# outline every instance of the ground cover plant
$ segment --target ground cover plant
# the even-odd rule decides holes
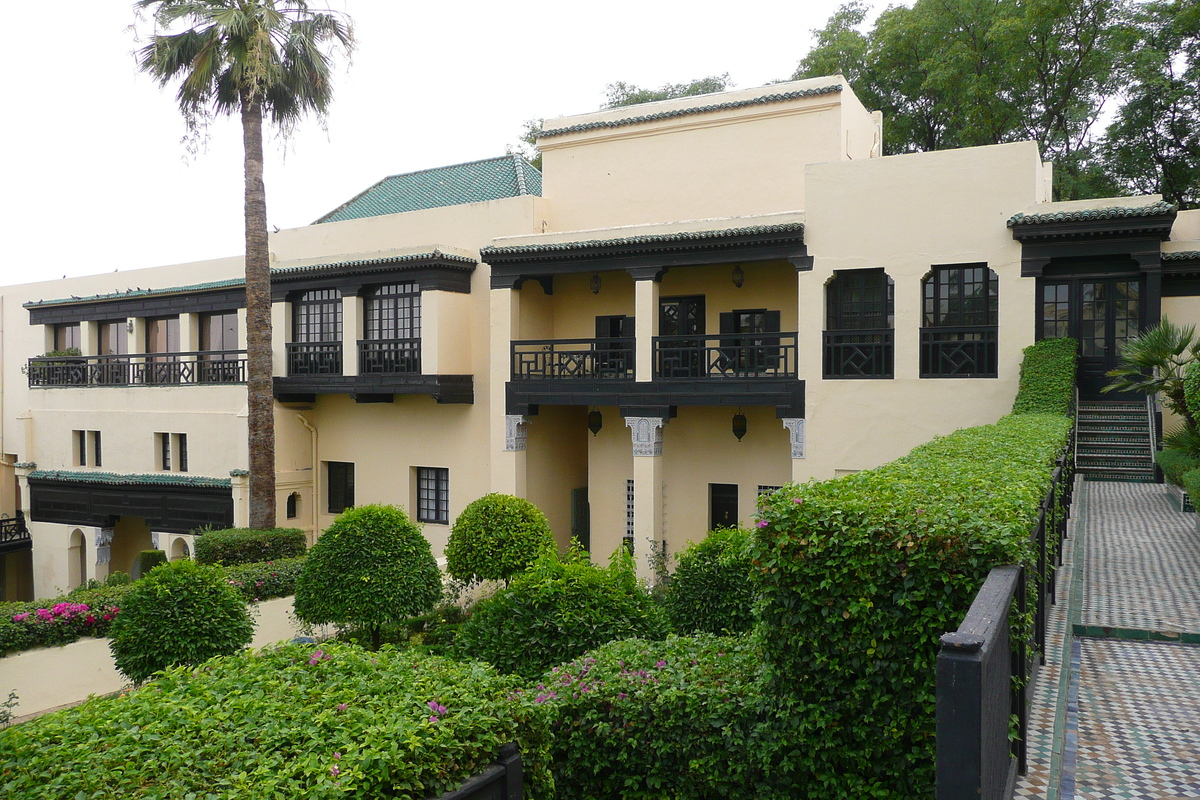
[[[492,763],[501,745],[515,741],[521,747],[528,797],[548,800],[553,795],[547,766],[548,732],[542,707],[515,680],[479,663],[463,663],[384,648],[377,653],[334,642],[322,645],[294,645],[211,660],[200,668],[172,668],[146,686],[122,696],[101,698],[0,731],[0,796],[32,800],[72,798],[223,798],[436,797]]]
[[[755,744],[763,705],[760,682],[761,652],[747,637],[671,637],[662,642],[630,639],[607,644],[544,674],[531,690],[549,710],[552,735],[551,762],[559,797],[631,800],[671,797],[686,798],[754,798],[763,783],[763,764]]]
[[[699,542],[690,545],[678,554],[676,567],[664,596],[664,604],[673,630],[679,634],[704,633],[741,633],[749,630],[753,624],[755,595],[749,549],[752,532],[746,528],[716,529]]]
[[[534,504],[525,499],[491,492],[467,505],[455,521],[445,549],[447,572],[460,581],[500,580],[507,583],[513,576],[527,569],[542,553],[555,550],[555,540],[545,516]]]
[[[503,672],[533,677],[553,666],[576,657],[593,648],[610,641],[632,637],[661,638],[667,633],[665,615],[636,578],[632,558],[624,548],[619,548],[605,568],[594,566],[583,551],[573,550],[561,558],[549,553],[540,557],[529,570],[515,578],[510,585],[476,604],[470,616],[459,626],[455,648],[460,657],[482,659]]]
[[[195,538],[195,559],[200,563],[230,566],[239,564],[272,561],[302,556],[307,548],[307,536],[302,530],[293,528],[275,528],[262,530],[238,528],[200,532]]]
[[[296,616],[307,623],[359,627],[368,630],[374,647],[379,648],[383,628],[429,611],[440,598],[442,590],[441,575],[429,543],[403,510],[395,506],[367,505],[348,510],[339,516],[312,548],[296,582],[294,608]]]
[[[220,569],[188,560],[179,560],[159,567],[144,578],[133,583],[113,624],[110,646],[117,668],[129,679],[140,684],[158,671],[176,665],[196,665],[215,656],[236,653],[252,640],[254,625],[242,595],[233,587]]]

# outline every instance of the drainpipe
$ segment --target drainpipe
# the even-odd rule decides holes
[[[310,433],[311,447],[311,461],[313,473],[313,495],[311,503],[311,514],[312,542],[315,543],[318,533],[318,509],[320,493],[319,488],[318,434],[317,429],[300,413],[295,416]]]

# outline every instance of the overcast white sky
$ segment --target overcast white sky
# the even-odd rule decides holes
[[[266,141],[268,224],[284,228],[306,225],[386,175],[500,155],[518,139],[524,120],[593,111],[603,103],[605,84],[619,80],[650,87],[728,71],[739,89],[788,77],[811,44],[811,30],[822,26],[841,0],[745,0],[735,3],[611,0],[591,3],[405,2],[398,0],[331,0],[328,6],[348,11],[355,23],[359,45],[350,65],[339,68],[327,131],[309,119],[289,142]],[[161,90],[135,69],[132,3],[125,0],[63,0],[43,34],[9,37],[0,52],[0,73],[10,76],[0,142],[4,167],[0,205],[0,285],[238,255],[243,249],[241,144],[238,123],[225,119],[211,128],[207,147],[193,157],[181,143],[185,130],[171,92]]]

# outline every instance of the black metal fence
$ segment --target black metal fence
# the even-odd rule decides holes
[[[969,327],[943,327],[921,328],[920,333],[920,378],[958,377],[971,378],[996,377],[998,373],[998,335],[996,326],[973,326]]]
[[[707,335],[702,334],[654,337],[654,377],[659,378],[736,378],[795,377],[797,373],[796,362],[796,332],[771,332]]]
[[[894,329],[883,329],[845,330],[825,331],[823,338],[823,375],[827,378],[892,378],[894,373]]]
[[[246,379],[246,350],[233,351],[206,351],[66,357],[60,356],[31,358],[26,367],[29,387],[75,387],[244,383]]]
[[[32,545],[30,534],[28,530],[23,512],[17,511],[15,517],[0,519],[0,554],[15,552],[31,549]]]
[[[956,800],[967,797],[998,800],[1008,797],[1015,776],[1026,772],[1026,747],[1029,713],[1028,689],[1037,667],[1045,662],[1049,607],[1056,602],[1055,573],[1061,562],[1061,542],[1065,538],[1073,488],[1075,437],[1073,429],[1068,447],[1061,453],[1029,539],[1035,550],[1035,560],[1028,570],[1020,564],[993,568],[957,631],[943,635],[937,661],[936,700],[937,744],[936,748],[937,800]],[[1028,637],[1019,634],[1030,613],[1031,598],[1033,628]],[[1014,636],[1013,625],[1021,626]]]
[[[358,344],[359,374],[421,374],[421,341],[418,337],[404,339],[376,339],[360,340]]]
[[[519,750],[515,742],[501,746],[496,764],[469,779],[460,787],[442,795],[438,800],[524,800],[523,766]]]
[[[512,342],[512,380],[531,379],[535,380],[556,379],[603,380],[635,379],[635,339],[631,337],[618,338],[535,340],[521,340]]]
[[[286,344],[286,351],[289,376],[320,375],[341,375],[343,371],[343,347],[341,341],[329,341],[325,342],[295,342]]]

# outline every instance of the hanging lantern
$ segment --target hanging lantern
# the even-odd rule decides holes
[[[587,422],[588,428],[592,433],[595,437],[602,428],[603,421],[601,412],[597,410],[592,410],[587,417]]]
[[[601,279],[598,274],[594,274],[591,279],[590,283],[590,287],[591,291],[594,295],[599,293],[601,289]]]
[[[740,442],[747,432],[747,419],[740,408],[733,418],[732,423],[732,432],[738,440]]]
[[[745,276],[744,272],[740,264],[736,264],[732,272],[732,281],[735,287],[740,289],[744,285]]]

